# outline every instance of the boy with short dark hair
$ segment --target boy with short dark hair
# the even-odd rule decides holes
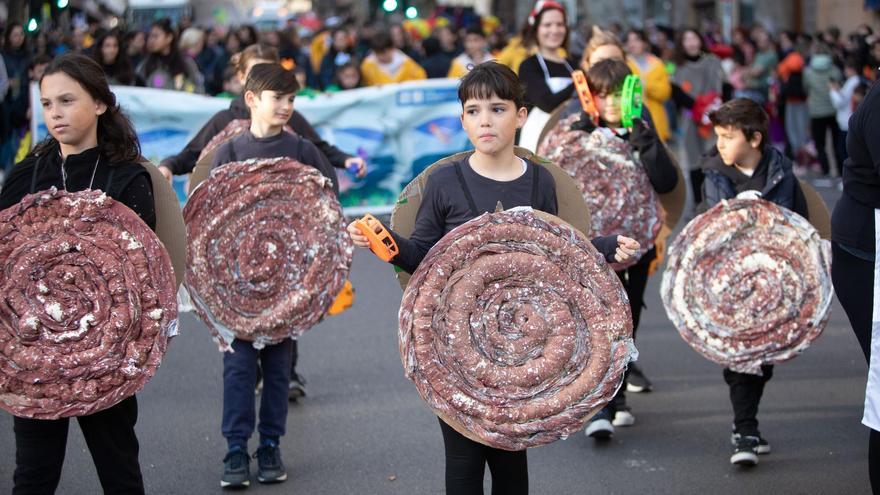
[[[555,182],[551,173],[539,164],[516,156],[514,149],[515,133],[524,123],[527,115],[522,88],[517,76],[508,67],[492,62],[475,66],[462,80],[458,93],[463,108],[461,122],[476,150],[466,158],[437,168],[427,179],[412,236],[408,239],[390,231],[400,251],[390,262],[409,273],[413,273],[431,248],[448,232],[485,212],[494,212],[499,201],[507,209],[525,205],[554,215],[558,210]],[[446,493],[482,493],[484,466],[489,463],[493,481],[493,493],[528,494],[528,479],[526,451],[507,451],[486,446],[469,439],[440,419],[446,454]],[[608,261],[626,261],[639,249],[637,241],[621,236],[609,236],[594,239],[593,243]],[[352,223],[347,229],[355,245],[369,249],[369,242]]]
[[[364,60],[361,65],[362,85],[369,86],[396,83],[412,80],[426,79],[427,75],[424,69],[414,60],[399,49],[395,47],[388,33],[383,31],[376,34],[371,40],[370,46],[372,51]]]
[[[590,115],[582,114],[581,119],[572,126],[572,130],[581,130],[588,133],[601,132],[608,134],[610,139],[619,139],[625,141],[632,157],[643,167],[654,190],[658,193],[667,193],[674,189],[678,180],[678,174],[670,156],[655,130],[638,118],[633,120],[632,129],[622,128],[622,91],[626,78],[632,74],[627,64],[619,60],[607,59],[592,65],[585,75],[594,98],[599,115],[598,126]],[[585,431],[586,435],[597,440],[605,440],[614,434],[614,426],[625,427],[635,424],[635,418],[626,402],[626,391],[637,392],[651,391],[652,385],[635,363],[630,363],[626,371],[624,383],[609,405],[592,418]],[[651,263],[657,258],[657,250],[653,246],[634,265],[616,272],[628,295],[633,321],[633,338],[636,338]]]
[[[479,25],[475,24],[467,28],[464,38],[464,51],[452,60],[447,77],[452,78],[459,78],[467,74],[471,67],[487,61],[492,58],[488,50],[488,44],[485,34]]]
[[[258,482],[271,483],[284,481],[287,477],[279,446],[280,437],[285,434],[288,405],[288,397],[293,341],[289,339],[257,350],[251,342],[235,339],[231,346],[234,352],[223,353],[224,386],[222,432],[227,441],[229,450],[224,460],[224,473],[220,483],[222,487],[239,488],[248,486],[250,473],[247,443],[255,427],[255,400],[254,389],[257,379],[258,360],[263,378],[259,421],[260,444],[255,456],[258,462]],[[277,64],[256,64],[251,71],[244,87],[244,99],[250,110],[251,122],[249,131],[223,144],[218,148],[212,164],[212,169],[227,163],[254,158],[290,157],[302,163],[313,166],[333,181],[334,190],[338,193],[335,172],[313,143],[282,130],[293,112],[294,96],[299,87],[294,73]]]
[[[806,198],[792,169],[792,163],[781,153],[767,143],[768,129],[768,116],[760,105],[749,99],[740,98],[729,101],[708,115],[717,136],[717,153],[707,157],[703,165],[706,179],[703,185],[704,210],[723,200],[735,198],[760,198],[780,205],[808,218]],[[759,454],[770,453],[770,445],[761,435],[758,429],[757,411],[766,382],[772,377],[773,365],[762,365],[761,376],[724,369],[724,378],[729,387],[730,400],[734,411],[733,432],[731,438],[734,450],[729,462],[740,465],[757,465]]]

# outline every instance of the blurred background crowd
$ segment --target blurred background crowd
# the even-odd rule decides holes
[[[26,152],[30,109],[28,82],[38,80],[51,58],[70,51],[86,53],[102,64],[112,84],[152,87],[234,98],[241,92],[241,82],[231,62],[237,53],[256,42],[276,47],[284,65],[295,70],[305,96],[415,79],[461,77],[470,65],[494,58],[518,71],[521,62],[540,50],[541,40],[516,2],[459,2],[467,5],[413,4],[391,0],[370,3],[360,10],[347,3],[333,2],[316,12],[310,2],[258,2],[237,19],[216,8],[203,19],[186,0],[131,0],[115,13],[102,4],[52,0],[48,2],[15,0],[5,7],[6,20],[0,24],[0,143],[0,167],[6,169]],[[873,2],[850,1],[866,22],[844,29],[831,25],[806,30],[803,11],[799,18],[761,19],[760,7],[750,2],[720,2],[707,14],[665,24],[643,7],[641,19],[628,10],[617,15],[591,14],[573,5],[569,12],[565,40],[556,48],[566,60],[586,67],[589,53],[602,45],[616,45],[642,77],[651,116],[668,143],[680,145],[681,159],[694,170],[712,132],[702,121],[708,109],[732,97],[745,96],[763,104],[773,118],[771,134],[775,143],[797,162],[799,175],[836,176],[844,156],[847,119],[880,68],[880,37],[872,26],[877,20]]]

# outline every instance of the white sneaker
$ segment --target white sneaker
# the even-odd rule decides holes
[[[616,412],[612,424],[616,427],[625,427],[632,426],[635,422],[635,417],[630,411],[626,410],[621,410]]]
[[[614,428],[608,419],[603,418],[591,421],[588,425],[585,431],[586,436],[599,440],[604,440],[610,438],[614,433]]]

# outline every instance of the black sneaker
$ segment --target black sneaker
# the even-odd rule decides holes
[[[287,478],[285,467],[281,459],[281,454],[279,446],[273,442],[269,442],[260,446],[254,455],[258,463],[258,481],[261,483],[278,483],[286,480]]]
[[[637,393],[650,392],[652,389],[652,382],[644,375],[642,371],[634,362],[629,365],[629,372],[627,380],[627,392]]]
[[[611,422],[611,410],[607,406],[593,417],[587,425],[585,432],[585,435],[596,440],[609,440],[614,433],[614,427]]]
[[[759,438],[754,436],[740,436],[737,441],[733,454],[730,459],[731,464],[743,466],[754,466],[758,464],[758,452]]]
[[[759,434],[757,437],[759,441],[757,449],[757,454],[762,455],[768,454],[771,452],[771,448],[769,442]],[[741,436],[739,433],[733,432],[731,435],[731,445],[736,446],[738,441]]]
[[[288,397],[289,401],[295,401],[300,398],[306,396],[305,384],[306,382],[304,378],[296,373],[293,373],[290,379],[288,391]]]
[[[250,479],[249,462],[250,458],[247,452],[239,447],[232,447],[223,460],[224,466],[224,471],[220,483],[222,488],[244,488],[249,486]]]

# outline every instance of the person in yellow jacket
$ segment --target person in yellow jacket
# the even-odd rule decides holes
[[[365,58],[361,65],[362,82],[364,86],[371,86],[415,80],[427,79],[427,75],[425,71],[418,63],[398,49],[394,47],[390,36],[385,32],[378,32],[371,41],[372,53]]]
[[[472,26],[467,29],[464,39],[464,52],[453,59],[447,77],[459,79],[469,72],[471,67],[487,61],[492,60],[492,58],[488,51],[487,41],[483,30],[478,26]]]
[[[534,47],[530,49],[523,45],[521,36],[514,36],[497,56],[497,61],[502,64],[507,66],[516,73],[518,73],[520,64],[527,58],[534,53]]]
[[[627,62],[632,72],[641,78],[643,87],[644,103],[648,110],[653,121],[655,130],[662,141],[666,141],[670,133],[668,119],[664,104],[672,96],[672,88],[669,77],[664,64],[659,58],[651,54],[646,36],[641,30],[632,29],[627,32],[626,39],[626,48],[629,56]]]

